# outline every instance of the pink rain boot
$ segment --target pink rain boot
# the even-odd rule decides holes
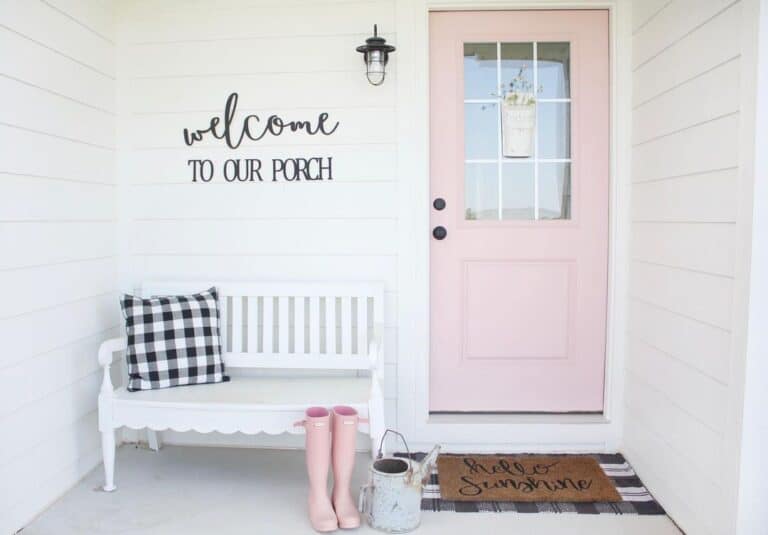
[[[357,410],[346,406],[335,406],[333,410],[332,424],[333,428],[333,446],[332,450],[334,483],[332,498],[339,526],[346,529],[360,527],[360,518],[356,504],[351,495],[350,486],[355,459],[356,434],[359,420]]]
[[[338,526],[336,515],[328,496],[327,481],[330,462],[331,439],[330,416],[329,411],[322,407],[312,407],[306,410],[306,416],[304,422],[297,422],[297,425],[304,425],[306,433],[306,461],[309,480],[309,496],[308,501],[310,522],[315,530],[319,532],[327,532],[336,530]]]

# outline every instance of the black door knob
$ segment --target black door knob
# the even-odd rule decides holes
[[[443,210],[446,206],[446,201],[442,198],[436,198],[433,202],[433,208],[439,211]]]
[[[443,240],[447,235],[447,230],[442,226],[438,226],[434,228],[432,233],[434,238],[438,240]]]

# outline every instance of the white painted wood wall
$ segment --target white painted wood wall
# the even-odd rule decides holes
[[[118,3],[118,106],[121,149],[118,168],[121,205],[121,233],[127,246],[121,252],[121,289],[130,290],[144,280],[356,280],[385,282],[385,397],[389,425],[395,425],[397,353],[397,200],[395,128],[396,55],[389,67],[387,82],[378,88],[368,85],[361,57],[354,49],[370,35],[375,22],[384,36],[396,42],[393,1],[340,2],[336,0],[285,2],[269,0],[228,0],[214,3],[206,2],[136,0]],[[220,142],[184,147],[182,137],[183,127],[203,128],[213,115],[222,115],[227,95],[239,92],[238,115],[279,113],[291,118],[311,118],[324,111],[341,124],[333,137],[288,135],[256,142],[245,141],[237,151],[228,149]],[[329,182],[225,183],[220,168],[225,158],[261,158],[267,167],[273,157],[333,156],[334,181]],[[165,442],[243,444],[254,442],[297,445],[302,437],[211,436],[166,432]],[[206,184],[192,184],[187,158],[214,158],[219,168],[219,177]]]
[[[626,377],[624,451],[644,480],[682,529],[689,533],[731,533],[735,488],[729,456],[729,429],[737,408],[728,405],[742,387],[734,360],[744,357],[734,353],[738,323],[738,302],[740,245],[749,214],[740,213],[740,136],[745,118],[742,113],[742,80],[755,63],[742,57],[745,0],[645,0],[633,3],[633,162],[629,342]]]
[[[119,321],[116,303],[115,109],[114,34],[110,3],[92,0],[8,0],[0,3],[0,224],[0,408],[0,533],[12,533],[62,494],[95,466],[101,456],[95,401],[100,381],[100,369],[94,356],[102,339],[116,334]]]

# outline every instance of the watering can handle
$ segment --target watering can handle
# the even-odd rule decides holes
[[[381,459],[383,456],[383,447],[385,439],[387,434],[390,433],[397,435],[401,440],[405,446],[408,457],[410,461],[411,455],[407,442],[402,434],[394,430],[390,429],[386,429],[384,434],[382,435],[379,446],[376,459]]]

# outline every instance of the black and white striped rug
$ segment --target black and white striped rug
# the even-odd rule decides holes
[[[439,479],[436,464],[433,468],[430,480],[423,490],[421,510],[437,512],[450,511],[463,513],[476,512],[556,513],[595,514],[617,514],[662,515],[666,512],[645,487],[623,455],[618,454],[592,454],[591,456],[597,459],[608,478],[612,481],[623,500],[619,502],[604,502],[584,503],[562,502],[462,502],[443,500],[440,495]],[[413,459],[420,460],[424,458],[425,453],[413,453]],[[405,456],[405,454],[395,454],[399,456]]]

